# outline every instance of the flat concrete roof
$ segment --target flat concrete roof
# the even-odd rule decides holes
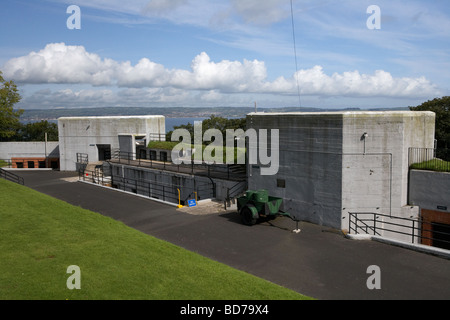
[[[150,115],[146,116],[96,116],[76,117],[61,117],[57,119],[60,120],[90,120],[88,119],[97,120],[105,120],[126,119],[144,119],[161,118],[165,118],[164,116],[160,115]]]
[[[355,115],[360,116],[381,116],[379,115],[388,116],[423,116],[424,114],[433,115],[436,113],[429,111],[328,111],[324,112],[264,112],[256,112],[250,113],[246,116],[325,116],[336,115],[351,116]]]

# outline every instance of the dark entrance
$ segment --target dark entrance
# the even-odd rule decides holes
[[[432,228],[433,230],[433,246],[445,249],[450,250],[450,225],[446,224],[439,223],[435,223]]]
[[[111,145],[97,145],[98,151],[98,157],[99,161],[106,161],[111,159]]]
[[[137,149],[137,154],[139,155],[139,159],[147,159],[147,153],[145,148],[139,147]]]
[[[162,151],[160,153],[160,161],[167,162],[168,158],[167,153],[168,152]]]

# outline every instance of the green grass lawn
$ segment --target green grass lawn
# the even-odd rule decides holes
[[[434,159],[423,162],[414,164],[413,164],[409,167],[412,169],[417,169],[434,171],[441,172],[450,172],[450,162],[439,159]]]
[[[241,162],[243,158],[245,158],[246,148],[239,148],[235,147],[229,148],[225,146],[220,150],[213,150],[218,152],[222,151],[221,157],[218,157],[223,164],[227,163],[227,154],[233,154],[233,164],[238,164],[238,156],[240,156]],[[180,142],[162,141],[152,141],[146,146],[150,149],[160,149],[164,150],[171,151],[178,145],[180,149],[183,145],[186,149],[187,148],[195,149],[195,145],[184,144],[180,144]],[[211,162],[215,161],[215,154],[211,157],[208,151],[205,154],[205,148],[208,146],[202,145],[202,152],[201,156],[203,161],[211,161]],[[194,159],[194,154],[191,158]]]
[[[39,193],[31,189],[0,179],[0,299],[23,300],[116,300],[144,299],[149,300],[295,300],[308,298],[293,291],[211,260],[194,253],[142,233],[108,217],[70,205],[64,202]],[[71,274],[67,274],[67,268],[72,265],[79,266],[81,271],[81,290],[68,290],[66,283]]]

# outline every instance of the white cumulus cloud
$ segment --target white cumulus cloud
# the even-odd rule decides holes
[[[27,55],[9,60],[2,68],[5,77],[26,84],[79,84],[97,86],[110,86],[124,88],[193,90],[210,91],[204,98],[209,99],[225,93],[249,93],[293,95],[297,94],[297,81],[302,94],[316,96],[333,96],[362,97],[366,96],[403,97],[427,97],[439,94],[437,87],[424,77],[412,78],[397,78],[387,71],[378,70],[371,74],[361,74],[358,70],[329,75],[319,66],[300,70],[291,77],[281,76],[272,81],[268,79],[267,68],[263,61],[253,60],[234,61],[224,60],[214,63],[205,51],[193,58],[190,70],[168,68],[147,58],[143,58],[133,66],[130,61],[121,62],[101,57],[97,54],[88,52],[83,46],[69,46],[62,43],[53,43],[38,52],[32,52]]]
[[[101,59],[98,55],[87,52],[83,46],[68,46],[63,43],[53,43],[48,45],[38,52],[31,52],[26,56],[10,59],[3,68],[4,73],[17,82],[32,83],[88,83],[94,85],[108,85],[117,67],[117,63],[109,59]]]

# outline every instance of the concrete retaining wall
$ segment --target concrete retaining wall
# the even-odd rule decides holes
[[[47,142],[47,144],[44,142],[0,142],[0,159],[6,160],[10,160],[12,158],[30,158],[45,157],[47,152],[47,157],[58,158],[59,156],[59,142]]]
[[[213,181],[207,177],[172,172],[111,163],[111,171],[108,170],[112,177],[112,182],[116,188],[126,191],[136,193],[146,197],[157,198],[161,200],[176,203],[178,198],[178,187],[180,190],[181,200],[189,198],[194,200],[195,196],[193,192],[197,192],[197,199],[200,200],[213,198],[220,201],[226,201],[228,187],[231,188],[238,182],[219,179],[213,179]]]
[[[434,210],[450,213],[450,173],[428,171],[422,170],[410,170],[409,201],[411,205],[419,206],[421,209]]]

